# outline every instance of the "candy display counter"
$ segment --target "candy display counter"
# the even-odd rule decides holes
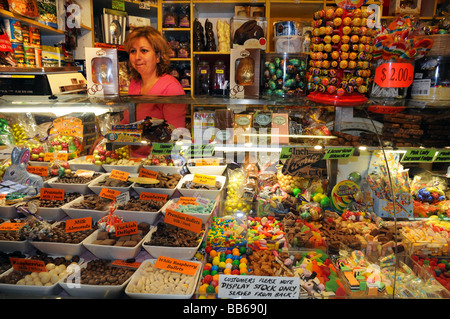
[[[0,276],[0,294],[6,297],[32,296],[38,298],[44,290],[47,296],[93,298],[175,298],[215,299],[224,298],[340,299],[448,298],[450,285],[445,274],[448,249],[450,207],[447,180],[450,159],[446,121],[450,113],[449,108],[408,100],[392,102],[388,99],[370,99],[361,104],[346,106],[315,103],[306,97],[286,98],[277,97],[233,99],[200,97],[136,97],[128,96],[96,98],[68,95],[53,99],[24,97],[20,103],[3,96],[0,104],[3,169],[0,235],[2,269],[8,270]],[[121,112],[143,102],[160,103],[169,108],[172,103],[185,103],[188,110],[187,128],[164,127],[153,119],[128,125],[119,125]],[[16,135],[41,144],[44,154],[42,162],[23,159],[22,170],[36,178],[54,177],[38,189],[38,196],[28,196],[21,192],[24,180],[11,178],[10,150],[28,146],[14,143]],[[46,138],[47,132],[80,138],[80,147],[70,160],[68,152],[47,145],[56,138]],[[158,290],[141,286],[148,276],[159,283],[169,273],[177,273]],[[64,259],[64,263],[77,262],[60,275],[53,271],[54,258]],[[134,158],[129,147],[150,146],[151,150],[145,158]],[[91,114],[96,127],[96,144],[86,144]],[[105,137],[112,133],[132,138],[115,143]],[[61,207],[57,213],[40,216],[40,210]],[[209,117],[215,120],[198,124],[195,120]],[[78,130],[74,118],[80,119],[84,125]],[[80,288],[73,288],[75,278],[80,279]],[[74,188],[82,182],[88,185],[81,190]],[[263,279],[270,290],[261,290]],[[52,179],[67,183],[63,188]],[[41,130],[49,125],[55,130]],[[61,256],[72,251],[74,256]]]

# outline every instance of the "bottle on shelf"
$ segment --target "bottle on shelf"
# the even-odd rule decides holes
[[[207,61],[201,60],[203,61],[199,61],[197,68],[197,87],[196,87],[198,96],[199,95],[209,95],[210,93],[210,69],[209,62]]]
[[[212,88],[211,92],[213,96],[214,95],[224,96],[228,95],[228,82],[230,82],[226,80],[226,66],[224,61],[222,60],[216,60],[214,63],[212,71]]]

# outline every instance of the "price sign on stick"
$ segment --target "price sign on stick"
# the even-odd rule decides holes
[[[408,87],[413,83],[413,79],[414,69],[413,65],[409,63],[384,63],[376,68],[375,75],[375,83],[381,87],[390,88],[404,88]]]

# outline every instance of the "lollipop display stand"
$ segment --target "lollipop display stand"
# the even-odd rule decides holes
[[[317,102],[338,105],[353,105],[367,102],[366,94],[372,78],[371,64],[373,47],[373,39],[376,33],[375,29],[368,26],[369,11],[355,7],[341,7],[338,3],[338,8],[318,11],[314,13],[309,69],[308,84],[309,94],[308,99]]]

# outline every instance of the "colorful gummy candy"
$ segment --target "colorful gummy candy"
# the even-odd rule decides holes
[[[450,261],[445,258],[435,258],[423,257],[414,255],[410,257],[417,262],[421,266],[426,270],[444,287],[450,292]]]
[[[246,257],[248,252],[247,248],[243,246],[239,248],[225,249],[215,249],[209,245],[205,249],[205,254],[206,262],[204,265],[202,270],[201,281],[198,288],[198,299],[214,299],[217,297],[219,286],[218,286],[220,274],[229,275],[248,275],[249,269],[248,261]]]
[[[208,245],[215,247],[222,247],[226,248],[228,247],[245,246],[247,238],[246,235],[246,228],[247,230],[246,220],[239,220],[232,217],[213,217],[213,219],[209,231],[207,235],[207,241]]]
[[[353,296],[359,296],[378,297],[382,296],[386,293],[391,294],[393,290],[391,282],[387,277],[382,274],[380,266],[372,263],[367,260],[365,255],[362,251],[356,250],[349,252],[341,253],[332,257],[334,264],[342,276],[345,283],[347,293]]]
[[[301,248],[326,249],[327,245],[325,239],[322,234],[319,228],[314,224],[298,218],[292,213],[288,213],[283,220],[284,229],[286,233],[285,235],[287,242],[289,248]]]
[[[324,298],[343,298],[346,294],[344,286],[340,279],[335,267],[326,253],[319,249],[318,250],[301,253],[301,256],[296,255],[295,274],[299,276],[301,280],[301,285],[303,292],[309,296],[312,296]]]
[[[276,219],[272,216],[265,217],[248,217],[248,221],[249,221],[247,233],[248,235],[248,246],[255,250],[262,250],[273,249],[277,250],[285,245],[285,238],[282,223]]]
[[[373,59],[383,59],[387,61],[393,59],[421,59],[430,50],[433,44],[433,40],[426,38],[418,38],[413,35],[417,22],[417,18],[406,15],[396,18],[383,33],[381,33],[375,38],[374,43]]]
[[[216,203],[214,200],[210,200],[208,204],[196,204],[198,205],[190,204],[184,204],[172,203],[165,209],[171,209],[182,213],[191,214],[210,214],[214,208]]]

